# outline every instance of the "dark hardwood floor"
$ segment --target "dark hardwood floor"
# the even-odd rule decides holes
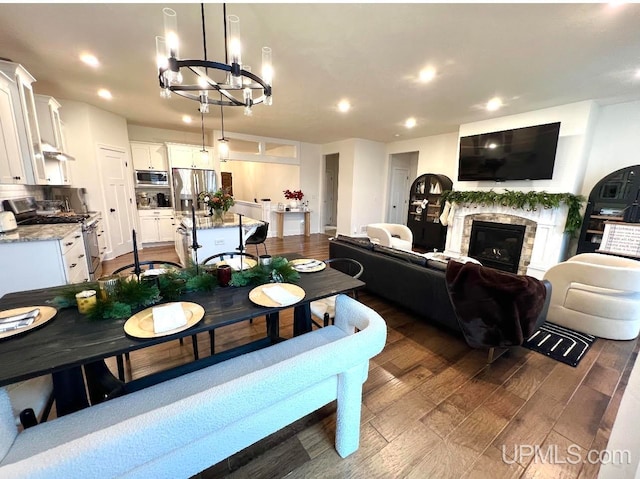
[[[386,349],[371,362],[369,376],[364,388],[360,450],[343,460],[334,450],[335,406],[329,405],[201,473],[197,477],[204,479],[225,477],[242,478],[387,478],[391,477],[426,478],[597,478],[598,465],[561,463],[571,444],[583,451],[605,449],[613,422],[632,367],[638,354],[638,341],[614,341],[598,339],[575,369],[534,352],[519,347],[490,365],[486,365],[486,352],[470,349],[463,340],[406,311],[400,306],[363,292],[358,298],[380,313],[389,325]],[[128,377],[137,377],[193,359],[190,339],[181,346],[177,341],[133,352],[126,366]],[[315,234],[308,238],[301,236],[267,239],[267,247],[271,255],[294,250],[319,259],[328,258],[328,235]],[[222,329],[216,336],[217,345],[226,348],[263,336],[265,332],[264,320],[259,319]],[[517,446],[558,447],[557,464],[541,463],[530,458],[513,459]],[[177,259],[172,247],[142,249],[140,259]],[[130,254],[104,263],[106,273],[132,261]],[[283,336],[292,336],[292,315],[283,314],[281,329]],[[200,351],[207,354],[209,344],[206,335],[199,335]],[[115,371],[115,360],[110,365]]]

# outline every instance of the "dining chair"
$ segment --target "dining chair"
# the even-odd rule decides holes
[[[175,268],[182,269],[182,265],[174,262],[163,260],[148,260],[144,261],[141,261],[138,263],[142,271],[143,272],[152,269],[160,269],[164,266],[170,266]],[[134,274],[135,263],[132,263],[121,267],[112,272],[113,275],[119,274],[123,272],[129,271]]]
[[[262,244],[265,251],[265,255],[268,254],[267,248],[265,243],[268,233],[269,222],[264,222],[260,225],[259,225],[254,233],[245,240],[245,245],[255,245],[256,251],[256,256],[259,256],[258,244]]]
[[[318,327],[325,327],[335,320],[335,307],[336,295],[310,302],[310,307],[312,318],[312,323]],[[331,258],[324,261],[328,266],[347,274],[357,279],[364,273],[364,266],[359,262],[351,258]],[[353,290],[352,295],[357,300],[357,291]],[[321,324],[313,319],[314,317],[323,322]]]
[[[201,262],[200,264],[204,266],[208,265],[213,266],[220,262],[235,258],[246,259],[254,260],[257,264],[258,257],[248,253],[242,252],[243,253],[237,252],[226,252],[220,253],[210,256]]]
[[[163,260],[145,260],[138,263],[143,272],[153,269],[161,269],[167,266],[178,269],[183,269],[182,265],[174,262]],[[115,275],[128,272],[134,275],[135,262],[116,269],[112,274]],[[192,344],[194,357],[195,361],[199,359],[198,345],[197,340],[197,335],[193,334],[192,336]],[[128,352],[124,354],[127,360],[130,360],[130,356]],[[180,345],[184,344],[183,338],[179,338]],[[121,373],[119,374],[121,380],[125,380]]]
[[[16,425],[21,425],[25,429],[46,421],[51,410],[54,401],[53,390],[53,383],[51,375],[41,376],[5,386],[9,397],[16,421]]]

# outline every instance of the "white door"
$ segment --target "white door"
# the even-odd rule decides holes
[[[409,183],[409,169],[402,167],[393,167],[392,172],[388,211],[387,217],[389,223],[402,224],[406,224],[408,209]]]
[[[98,156],[106,209],[105,213],[111,246],[112,256],[118,256],[133,251],[132,231],[135,227],[135,222],[133,216],[133,203],[129,178],[129,171],[124,151],[119,151],[101,147],[100,146]]]

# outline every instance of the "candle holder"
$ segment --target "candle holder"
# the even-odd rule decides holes
[[[111,296],[115,294],[116,289],[120,276],[116,275],[109,275],[101,277],[97,280],[98,283],[100,299],[104,301],[108,299]]]
[[[97,303],[97,298],[95,290],[86,290],[80,292],[75,295],[78,308],[78,311],[82,314],[87,314]]]

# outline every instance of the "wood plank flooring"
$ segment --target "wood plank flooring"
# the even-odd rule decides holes
[[[388,324],[388,340],[384,351],[371,362],[369,378],[364,387],[360,450],[342,460],[333,447],[335,428],[335,405],[331,404],[197,475],[199,479],[222,478],[391,478],[597,478],[598,464],[551,464],[515,456],[518,446],[557,446],[560,459],[567,458],[569,445],[575,445],[582,451],[605,448],[630,372],[638,353],[638,342],[598,339],[577,367],[573,368],[526,349],[517,348],[491,365],[486,365],[486,352],[470,349],[462,339],[442,330],[398,306],[363,291],[358,298],[380,313]],[[193,359],[190,339],[181,346],[177,341],[133,352],[127,366],[127,377],[138,377]],[[294,250],[319,259],[328,258],[328,235],[316,234],[310,237],[298,236],[267,239],[267,247],[271,255]],[[225,349],[265,335],[264,320],[226,327],[216,335],[216,348]],[[177,260],[172,246],[142,249],[140,259]],[[131,262],[130,254],[103,264],[106,272]],[[284,314],[280,331],[286,337],[292,337],[292,317]],[[201,354],[208,354],[208,337],[200,334],[199,343]]]

